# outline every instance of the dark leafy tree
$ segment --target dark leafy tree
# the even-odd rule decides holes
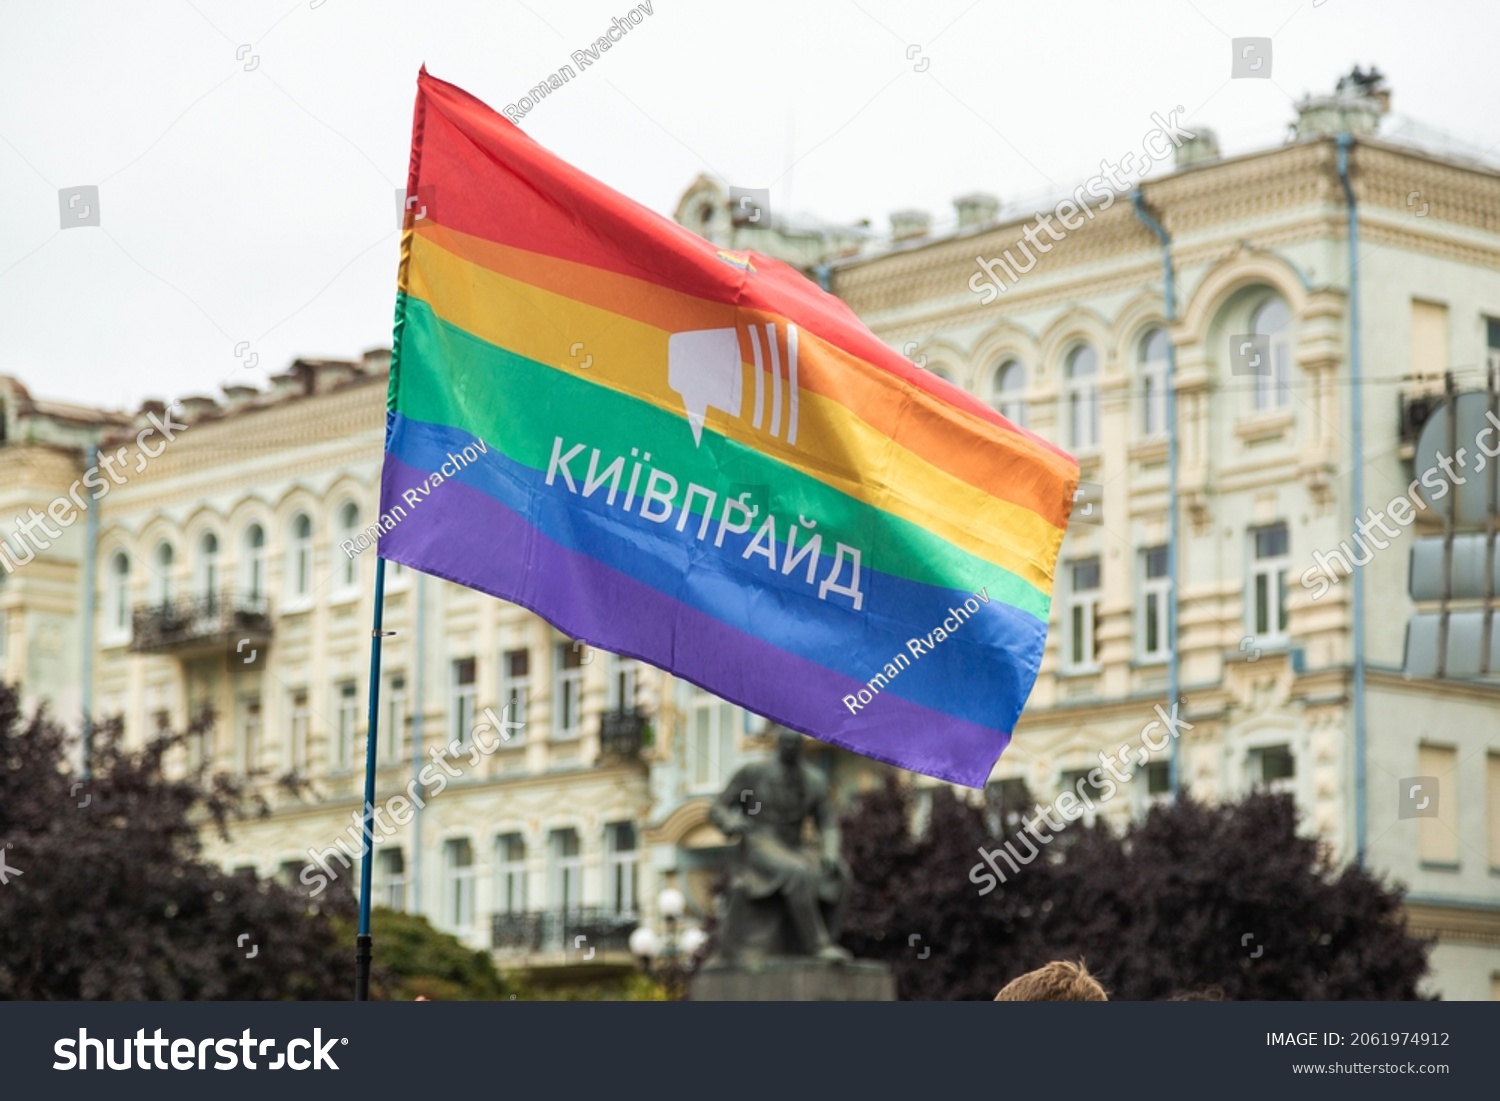
[[[1007,981],[1052,959],[1082,959],[1116,999],[1159,999],[1215,987],[1228,999],[1412,999],[1427,968],[1429,945],[1408,933],[1402,911],[1402,891],[1354,866],[1338,866],[1320,842],[1297,834],[1297,811],[1290,797],[1255,794],[1238,803],[1210,806],[1188,800],[1159,809],[1118,836],[1106,825],[1072,825],[1016,873],[1001,859],[1007,880],[983,896],[970,877],[981,845],[990,850],[1015,835],[1016,820],[1001,824],[945,789],[935,790],[926,831],[912,835],[911,791],[892,780],[885,789],[864,796],[845,819],[846,846],[857,877],[843,942],[858,954],[892,963],[902,998],[989,999]]]
[[[371,995],[378,1000],[412,1000],[420,996],[435,1001],[506,999],[513,990],[498,973],[488,952],[469,949],[455,937],[434,928],[425,917],[376,907],[372,912],[371,931],[375,947]],[[352,914],[349,920],[340,923],[341,942],[352,945],[356,928]]]
[[[226,830],[236,816],[253,808],[231,782],[199,773],[172,777],[164,766],[187,735],[164,731],[136,749],[123,745],[119,722],[101,724],[93,737],[91,778],[84,782],[75,767],[68,734],[42,711],[23,718],[14,686],[0,685],[0,843],[8,867],[16,870],[0,888],[0,999],[341,999],[353,994],[353,946],[338,937],[334,916],[346,916],[351,903],[345,892],[315,901],[247,873],[230,874],[203,859],[199,829]]]

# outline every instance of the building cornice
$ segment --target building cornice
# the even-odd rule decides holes
[[[1036,259],[1036,265],[988,306],[967,289],[967,279],[980,272],[975,257],[999,258],[1007,248],[1020,257],[1017,243],[1032,219],[1011,221],[982,232],[936,240],[923,246],[838,265],[833,289],[880,332],[896,340],[938,329],[997,321],[1007,315],[1088,297],[1125,292],[1160,279],[1156,241],[1134,217],[1127,200],[1120,199]],[[1257,249],[1276,249],[1315,240],[1341,240],[1344,230],[1344,203],[1336,172],[1334,139],[1329,138],[1200,166],[1142,183],[1143,193],[1174,239],[1173,255],[1180,272],[1221,262],[1241,248],[1249,225]],[[1365,241],[1491,267],[1500,266],[1500,174],[1485,168],[1447,163],[1398,146],[1356,141],[1351,174],[1361,208]],[[1454,234],[1459,229],[1497,234],[1492,243]]]

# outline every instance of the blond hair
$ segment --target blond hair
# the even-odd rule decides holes
[[[995,997],[994,1001],[1107,1001],[1108,997],[1099,982],[1090,975],[1080,959],[1077,963],[1066,961],[1054,961],[1038,969],[1019,976],[1006,985]]]

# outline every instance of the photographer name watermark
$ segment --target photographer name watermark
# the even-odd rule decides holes
[[[603,54],[633,29],[640,26],[653,12],[651,0],[644,1],[621,16],[615,17],[607,30],[590,45],[571,52],[570,56],[578,71],[565,62],[559,69],[545,77],[514,102],[505,106],[502,111],[511,122],[519,124],[526,114],[549,95],[559,90],[568,82],[578,77],[579,72],[598,62]]]
[[[402,497],[413,510],[446,480],[456,478],[458,473],[487,452],[487,443],[476,437],[475,443],[468,445],[455,454],[451,452],[446,453],[446,461],[419,486],[410,487],[402,492]],[[350,560],[357,554],[378,544],[380,537],[394,529],[396,525],[408,515],[408,509],[393,503],[390,508],[364,529],[338,545]]]
[[[920,659],[924,653],[929,653],[954,633],[985,604],[990,602],[986,585],[957,608],[951,608],[943,623],[927,635],[909,639],[906,645],[912,657],[903,652],[896,655],[862,689],[841,698],[852,714],[866,706],[904,670],[910,668],[912,660]]]

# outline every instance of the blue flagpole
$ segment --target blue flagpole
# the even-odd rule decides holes
[[[382,640],[389,633],[382,630],[385,569],[385,560],[377,555],[374,604],[371,638],[364,800],[358,934],[357,939],[355,1001],[369,1001],[369,986],[373,944],[370,929],[373,852],[373,803],[375,795],[377,741]]]

